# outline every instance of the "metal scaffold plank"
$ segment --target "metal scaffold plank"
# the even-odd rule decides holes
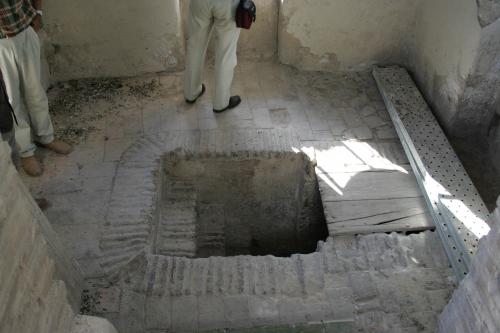
[[[373,74],[395,127],[425,198],[452,266],[460,280],[469,270],[470,262],[477,250],[479,240],[490,231],[488,211],[471,180],[435,117],[407,71],[403,68],[396,66],[382,68],[375,68]]]

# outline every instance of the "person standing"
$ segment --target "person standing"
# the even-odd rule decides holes
[[[213,111],[217,113],[237,107],[241,102],[241,98],[237,96],[231,96],[230,93],[235,67],[237,63],[237,45],[240,33],[240,29],[236,27],[235,15],[240,0],[191,0],[189,14],[189,30],[188,34],[184,94],[187,103],[193,103],[205,93],[205,87],[202,83],[202,75],[207,48],[212,28],[215,34],[215,84],[213,106]]]
[[[40,176],[43,172],[42,166],[34,156],[36,148],[35,142],[39,145],[60,154],[68,154],[72,151],[72,147],[66,143],[54,139],[54,132],[52,122],[49,113],[48,100],[41,82],[41,71],[40,42],[37,33],[42,27],[42,0],[0,0],[0,69],[3,75],[6,90],[17,121],[15,132],[15,138],[18,146],[21,159],[21,165],[27,174],[34,176]]]

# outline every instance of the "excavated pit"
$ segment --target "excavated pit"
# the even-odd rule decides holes
[[[288,153],[275,156],[184,158],[171,153],[162,159],[156,215],[156,229],[153,249],[156,254],[174,256],[205,258],[213,256],[262,255],[270,255],[285,257],[295,254],[306,254],[316,251],[318,241],[324,240],[329,236],[313,163],[303,154]]]

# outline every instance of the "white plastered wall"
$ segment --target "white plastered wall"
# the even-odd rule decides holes
[[[179,0],[151,0],[143,1],[121,0],[46,0],[44,3],[45,29],[47,33],[46,50],[51,72],[51,81],[61,81],[75,78],[132,76],[144,73],[183,69],[184,51],[180,15]]]
[[[420,0],[376,0],[372,1],[350,0],[282,0],[280,15],[279,42],[279,55],[282,62],[303,69],[337,71],[364,70],[369,69],[373,64],[402,62],[411,51],[415,21],[415,13]]]
[[[475,1],[467,0],[423,0],[417,12],[416,27],[416,40],[414,61],[411,66],[421,89],[432,106],[436,110],[442,124],[450,130],[465,87],[467,79],[474,69],[480,43],[481,29],[478,19],[478,9]]]

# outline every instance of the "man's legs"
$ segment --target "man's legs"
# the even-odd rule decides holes
[[[13,38],[0,39],[0,68],[2,72],[9,100],[17,119],[15,134],[23,168],[30,176],[38,176],[42,174],[43,170],[39,162],[35,159],[34,154],[36,147],[32,139],[32,130],[37,141],[46,147],[58,153],[67,154],[72,151],[70,146],[60,141],[54,140],[53,129],[49,113],[47,97],[41,83],[40,46],[38,38],[33,29],[30,27]]]
[[[33,156],[36,147],[33,143],[31,138],[30,119],[21,96],[21,81],[16,60],[19,56],[18,52],[22,46],[23,35],[27,32],[21,32],[18,36],[7,39],[0,39],[0,69],[3,75],[7,94],[11,105],[17,118],[17,124],[15,134],[21,157],[26,157]]]
[[[219,2],[215,11],[216,56],[215,61],[215,80],[216,86],[213,106],[215,110],[223,110],[228,106],[231,95],[231,89],[234,73],[234,69],[237,64],[237,45],[240,33],[240,29],[236,27],[235,18],[236,9],[239,2],[238,0],[225,0]]]
[[[206,52],[209,40],[210,32],[213,24],[212,19],[212,15],[209,2],[208,0],[191,0],[190,4],[189,19],[189,37],[187,43],[186,68],[185,72],[184,95],[187,100],[194,100],[198,97],[202,90],[202,76]]]
[[[48,99],[44,89],[41,83],[41,71],[40,42],[38,36],[33,29],[30,27],[26,29],[24,36],[23,47],[19,52],[19,73],[21,85],[21,92],[28,110],[33,136],[36,141],[42,144],[48,144],[54,141],[54,132],[49,112]]]

